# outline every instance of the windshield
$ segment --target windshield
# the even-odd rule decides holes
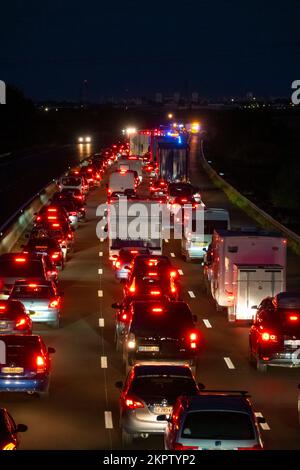
[[[207,439],[230,440],[251,440],[255,438],[253,425],[249,416],[245,413],[229,411],[198,411],[188,413],[183,426],[181,436],[186,439]]]
[[[44,277],[44,274],[42,264],[40,261],[34,261],[32,260],[21,263],[14,262],[14,260],[10,261],[4,261],[0,262],[0,276],[7,277]]]
[[[144,376],[135,378],[129,391],[129,392],[141,398],[146,399],[148,397],[160,399],[165,398],[173,402],[180,395],[193,395],[197,393],[197,389],[195,383],[191,378],[183,377],[172,377],[156,376],[152,377]]]
[[[49,298],[54,294],[52,289],[48,286],[41,286],[32,284],[31,286],[29,285],[15,285],[12,292],[11,297],[12,298],[24,299],[29,298],[38,298],[40,299]]]
[[[193,189],[191,186],[182,184],[182,185],[175,184],[177,185],[170,184],[169,187],[169,195],[173,197],[189,197],[193,195]]]
[[[80,186],[81,182],[81,178],[69,177],[65,177],[67,178],[62,178],[61,181],[62,185],[67,186]]]

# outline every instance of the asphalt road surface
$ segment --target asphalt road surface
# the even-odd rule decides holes
[[[46,400],[24,395],[2,394],[0,406],[7,406],[17,422],[28,424],[30,430],[22,436],[22,449],[122,449],[119,425],[119,393],[114,385],[117,380],[124,380],[125,373],[120,354],[114,348],[114,311],[111,307],[111,303],[122,299],[122,287],[114,278],[108,258],[108,245],[106,241],[101,242],[96,236],[96,227],[98,220],[95,213],[98,205],[105,200],[105,189],[103,185],[90,193],[87,206],[87,222],[82,224],[76,233],[75,252],[60,276],[60,288],[65,293],[62,315],[62,327],[57,331],[45,326],[35,330],[44,337],[47,345],[55,347],[57,352],[53,357],[53,370],[50,397]],[[197,380],[206,384],[207,388],[237,389],[246,390],[251,394],[255,411],[264,415],[267,423],[263,425],[262,434],[266,449],[300,449],[300,427],[298,423],[297,404],[298,391],[296,386],[300,381],[299,369],[271,368],[263,376],[251,367],[248,360],[248,326],[230,326],[224,314],[216,311],[213,301],[205,293],[201,265],[197,263],[185,263],[180,256],[180,241],[172,241],[164,244],[164,254],[171,256],[174,264],[183,271],[181,277],[185,299],[198,317],[199,327],[202,337],[202,346],[197,365]],[[208,206],[227,208],[230,212],[233,226],[254,226],[254,222],[231,204],[220,190],[215,188],[201,166],[199,156],[199,144],[195,136],[191,146],[191,168],[192,182],[200,186],[203,200]],[[300,276],[299,258],[289,252],[288,259],[288,288],[298,288]],[[163,449],[163,437],[134,441],[132,449]]]

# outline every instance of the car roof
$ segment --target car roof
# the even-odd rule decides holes
[[[37,345],[42,339],[40,335],[36,335],[18,334],[11,335],[7,334],[9,335],[1,335],[1,340],[3,340],[6,344],[10,345],[16,344],[33,345]]]
[[[249,414],[253,411],[252,410],[251,405],[247,397],[242,395],[232,395],[224,393],[215,393],[211,394],[204,391],[195,396],[189,397],[187,399],[185,408],[187,412],[211,410],[245,412]]]
[[[192,377],[192,372],[188,366],[181,366],[155,364],[145,365],[134,365],[134,373],[135,377],[154,376],[175,376],[188,377],[188,378]]]

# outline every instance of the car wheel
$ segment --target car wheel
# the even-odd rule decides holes
[[[267,371],[267,364],[262,361],[258,358],[256,360],[256,367],[257,371],[261,372],[262,373],[266,373]]]
[[[126,448],[132,445],[133,439],[132,435],[128,433],[123,429],[122,430],[122,444],[124,448]]]

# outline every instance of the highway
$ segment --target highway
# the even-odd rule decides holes
[[[122,449],[118,420],[119,410],[118,403],[119,393],[114,385],[117,380],[124,380],[124,370],[120,354],[114,350],[114,311],[111,307],[111,303],[122,299],[122,286],[115,280],[108,258],[108,243],[97,239],[96,232],[96,207],[106,199],[104,181],[100,187],[92,191],[87,201],[87,221],[80,226],[75,235],[75,251],[65,269],[60,275],[60,287],[64,294],[62,327],[57,331],[45,326],[34,330],[43,336],[47,345],[57,348],[53,359],[53,368],[50,397],[46,400],[24,395],[2,394],[1,405],[7,407],[17,422],[26,423],[30,429],[22,437],[21,449]],[[269,368],[266,374],[262,375],[251,367],[248,360],[248,326],[229,325],[225,315],[216,311],[213,301],[205,293],[201,265],[197,263],[185,263],[180,256],[180,241],[164,242],[164,254],[171,256],[175,266],[182,270],[181,278],[185,300],[189,303],[192,310],[198,317],[198,325],[202,338],[202,346],[197,368],[197,382],[201,381],[209,388],[247,390],[251,395],[255,411],[267,418],[262,434],[266,449],[300,449],[300,430],[297,411],[298,384],[300,380],[299,369]],[[214,187],[202,168],[199,154],[200,150],[198,137],[193,137],[191,144],[191,166],[190,171],[192,182],[201,188],[202,197],[207,206],[228,208],[233,226],[254,226],[254,222],[230,203],[222,192]],[[297,288],[300,278],[300,263],[296,255],[288,253],[288,289]],[[132,449],[163,449],[162,436],[134,442]]]

